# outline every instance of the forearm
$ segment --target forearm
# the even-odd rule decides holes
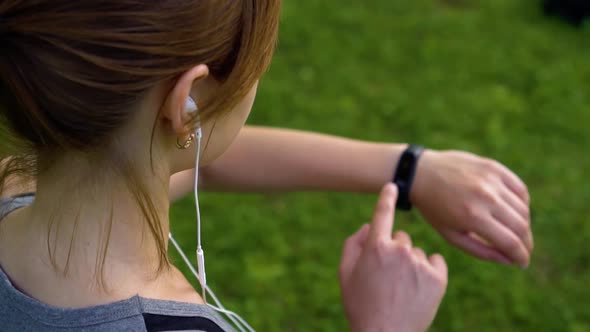
[[[397,162],[406,145],[396,144],[371,143],[332,136],[300,131],[259,127],[245,127],[236,140],[224,155],[214,162],[201,170],[203,189],[217,191],[278,191],[315,190],[361,192],[377,192],[386,182],[391,180]]]

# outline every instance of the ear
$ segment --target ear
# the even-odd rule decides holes
[[[193,89],[193,84],[204,83],[209,74],[209,70],[207,66],[203,64],[200,64],[187,71],[177,80],[172,89],[167,96],[160,113],[164,120],[169,122],[175,134],[180,135],[187,134],[190,130],[190,128],[186,128],[186,124],[190,120],[191,116],[185,112],[185,106],[191,91],[199,90],[201,89]],[[193,96],[197,104],[200,96]]]

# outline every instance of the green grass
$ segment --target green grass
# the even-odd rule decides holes
[[[417,214],[399,215],[397,227],[408,231],[417,243],[429,252],[438,251],[446,256],[450,270],[450,286],[431,331],[590,331],[590,203],[590,132],[590,41],[590,24],[580,31],[541,15],[539,1],[496,0],[492,1],[427,0],[405,1],[300,0],[285,1],[279,47],[270,71],[263,80],[250,123],[303,129],[376,141],[418,142],[437,149],[464,149],[500,160],[526,180],[532,195],[533,230],[537,242],[530,269],[524,270],[480,262],[447,245]],[[317,193],[237,195],[203,193],[202,204],[209,281],[226,305],[245,316],[259,331],[345,331],[347,327],[340,303],[336,272],[343,240],[371,217],[375,195]],[[186,250],[194,248],[195,231],[191,197],[172,208],[173,229]]]

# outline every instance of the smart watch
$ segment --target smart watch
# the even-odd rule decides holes
[[[410,192],[415,175],[419,159],[424,150],[424,147],[419,145],[410,144],[402,154],[396,169],[394,176],[393,181],[398,187],[398,198],[396,208],[405,211],[410,211],[412,208],[412,204],[410,200]]]

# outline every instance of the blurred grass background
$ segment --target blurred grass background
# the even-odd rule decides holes
[[[532,195],[533,228],[536,246],[530,269],[524,270],[480,262],[447,245],[418,214],[398,215],[397,228],[409,231],[418,246],[445,254],[450,270],[450,286],[431,331],[590,331],[590,184],[590,132],[590,24],[579,30],[543,16],[539,0],[496,0],[492,1],[428,0],[403,1],[299,0],[284,2],[279,48],[269,73],[265,76],[249,123],[310,130],[374,141],[417,142],[436,149],[463,149],[500,160],[526,180]],[[369,195],[321,193],[273,194],[202,194],[203,228],[210,284],[228,307],[242,314],[260,331],[347,331],[340,301],[337,279],[337,268],[344,239],[370,218],[376,196]],[[192,197],[175,204],[171,212],[174,232],[185,249],[195,249]],[[178,258],[178,267],[188,272]]]

